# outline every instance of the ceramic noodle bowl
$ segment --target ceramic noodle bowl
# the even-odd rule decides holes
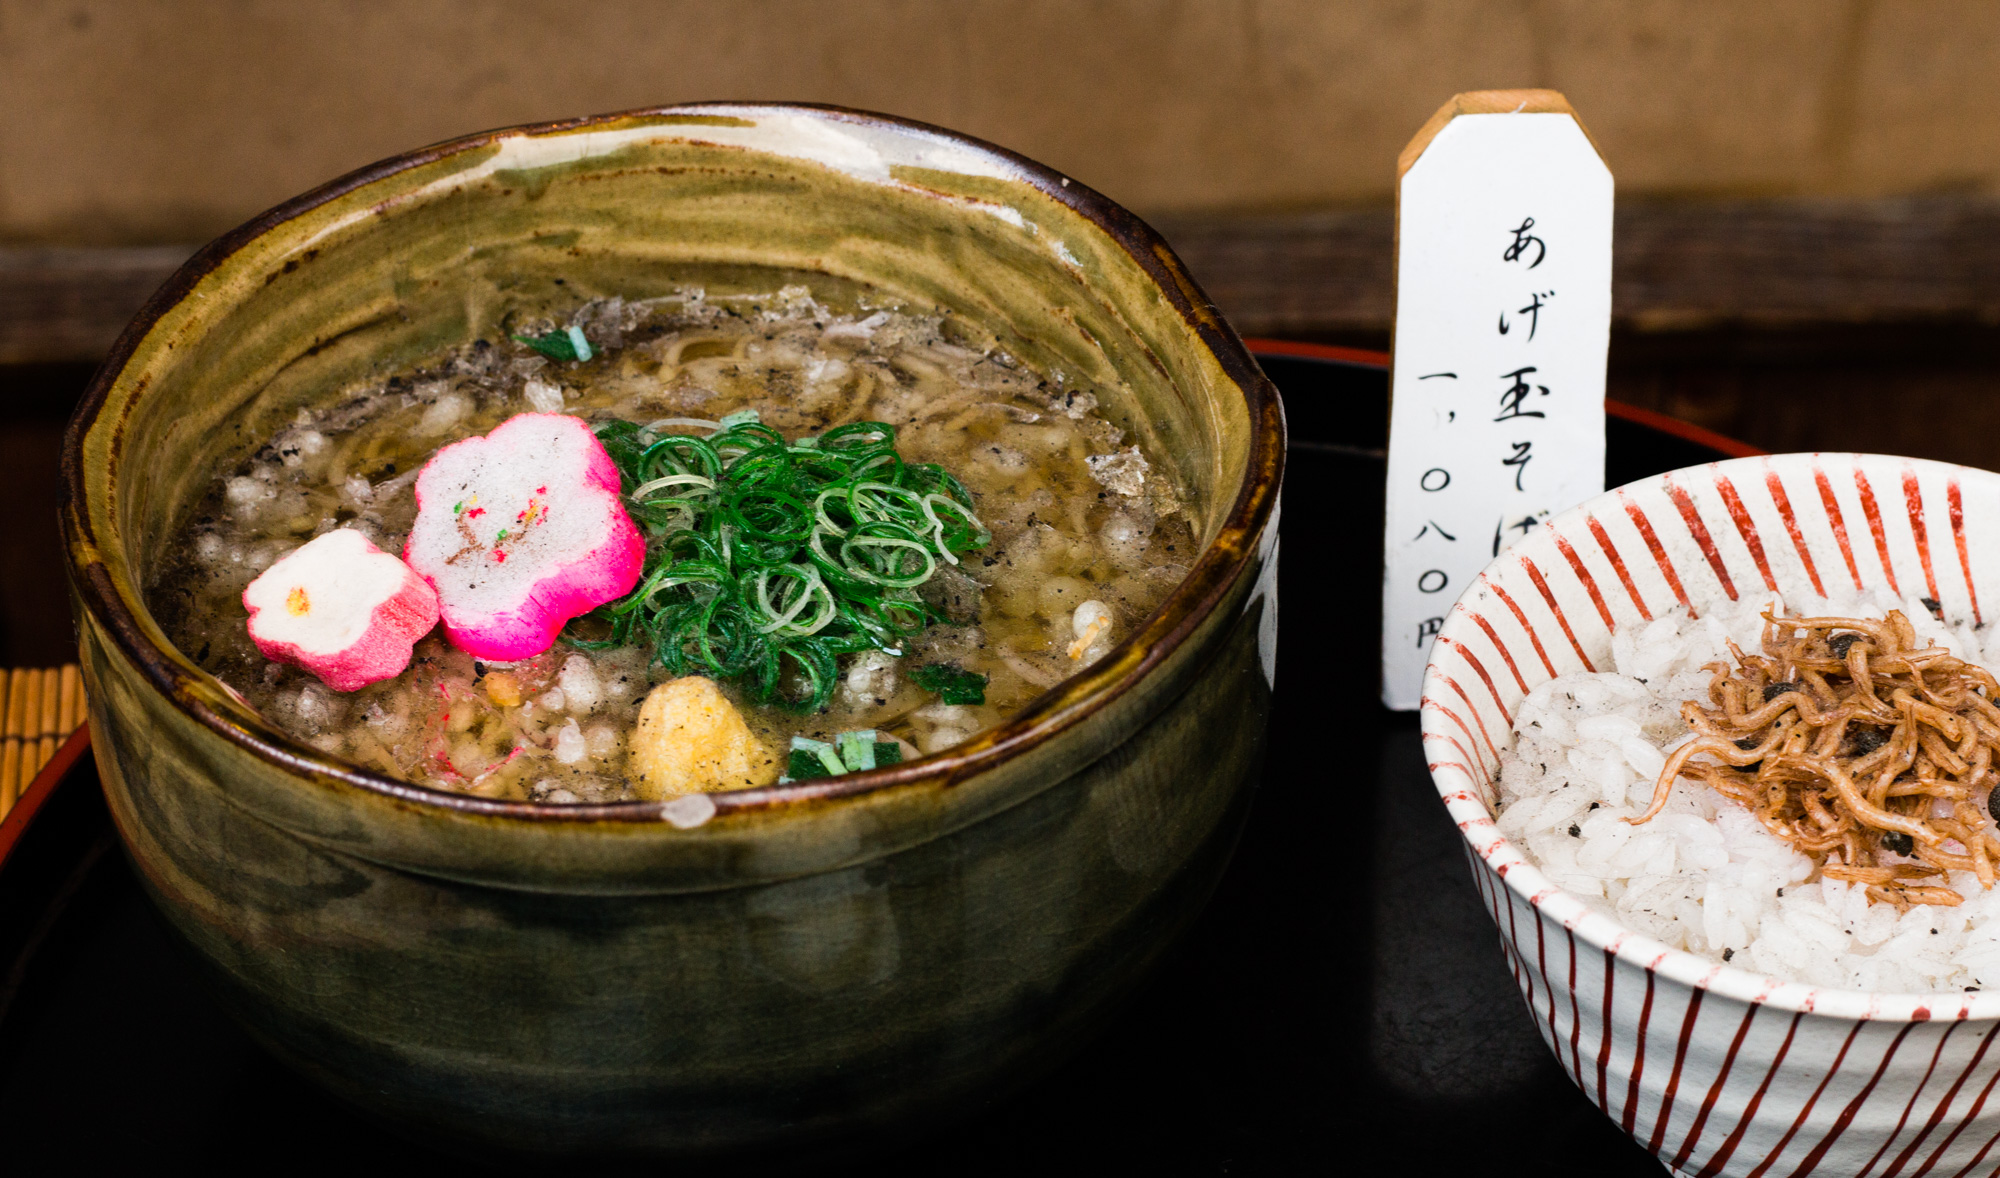
[[[1670,473],[1606,493],[1555,519],[1492,563],[1446,618],[1425,677],[1421,727],[1432,775],[1467,844],[1472,868],[1532,1017],[1563,1068],[1601,1110],[1675,1171],[1690,1175],[1991,1174],[2000,1164],[2000,993],[1885,994],[1835,990],[1777,980],[1666,946],[1630,930],[1560,890],[1496,830],[1490,808],[1497,755],[1511,743],[1512,714],[1528,691],[1559,674],[1611,669],[1611,631],[1676,609],[1777,591],[1791,599],[1881,587],[1938,601],[1947,620],[1988,621],[2000,606],[2000,475],[1945,464],[1873,455],[1816,454],[1737,459]]]
[[[1020,1082],[1059,1057],[1132,985],[1212,891],[1245,815],[1268,712],[1275,645],[1275,528],[1284,431],[1276,393],[1158,236],[1102,197],[1020,157],[934,128],[827,108],[703,104],[484,134],[385,161],[277,208],[204,249],[148,304],[92,387],[66,439],[64,520],[96,746],[115,825],[147,891],[203,963],[226,1004],[271,1050],[339,1095],[424,1133],[492,1148],[633,1155],[784,1146],[940,1114]],[[656,297],[693,283],[717,293],[774,291],[791,282],[835,303],[859,290],[941,311],[980,344],[1090,383],[1113,420],[1173,472],[1203,545],[1184,582],[1109,655],[963,746],[899,766],[812,782],[656,803],[548,806],[434,792],[363,771],[282,735],[170,645],[145,607],[144,580],[207,486],[248,447],[341,388],[594,297]]]

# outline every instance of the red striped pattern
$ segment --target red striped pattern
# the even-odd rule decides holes
[[[1864,1020],[1857,1020],[1852,1025],[1830,1068],[1826,1069],[1822,1078],[1789,1127],[1766,1158],[1750,1171],[1747,1178],[1761,1178],[1784,1153],[1787,1146],[1807,1123],[1820,1097],[1836,1075],[1840,1075],[1849,1050],[1860,1033],[1869,1024]]]
[[[1484,617],[1474,614],[1473,619],[1487,635],[1497,653],[1500,655],[1508,670],[1523,693],[1528,690],[1525,680],[1522,676],[1512,656],[1491,625]]]
[[[1717,965],[1642,937],[1556,888],[1497,832],[1491,813],[1492,781],[1521,699],[1552,677],[1609,666],[1611,628],[1747,592],[1824,595],[1826,571],[1844,568],[1854,588],[1921,589],[1951,618],[1982,622],[1977,585],[2000,571],[2000,475],[1911,460],[1828,454],[1732,460],[1629,486],[1552,520],[1489,566],[1448,618],[1433,651],[1421,721],[1438,787],[1466,839],[1470,862],[1527,1008],[1567,1074],[1620,1126],[1678,1171],[1710,1178],[1843,1173],[1879,1178],[2000,1172],[2000,1050],[2000,992],[1943,999],[1824,991]],[[1872,563],[1855,550],[1849,527],[1866,526]],[[1884,512],[1878,489],[1899,488],[1903,510]]]
[[[1756,1118],[1757,1111],[1790,1050],[1805,1012],[1794,1012],[1784,1039],[1758,1087],[1735,1126],[1720,1148],[1703,1167],[1697,1178],[1708,1178],[1720,1172],[1733,1155],[1742,1138]]]
[[[1651,620],[1653,615],[1648,608],[1623,560],[1621,555],[1602,524],[1594,515],[1588,518],[1588,525],[1602,552],[1612,565],[1619,579],[1642,619]]]
[[[1732,600],[1737,599],[1737,593],[1729,572],[1690,495],[1668,475],[1663,482],[1664,487],[1712,570],[1726,595]]]
[[[1684,1165],[1700,1143],[1703,1131],[1711,1116],[1742,1050],[1743,1045],[1761,1008],[1752,1003],[1747,1009],[1724,1056],[1723,1061],[1700,1106],[1695,1119],[1670,1165],[1677,1169]]]
[[[1657,973],[1650,968],[1645,971],[1645,994],[1638,1022],[1638,1033],[1633,1055],[1633,1062],[1620,1126],[1629,1134],[1633,1133],[1646,1052],[1646,1035],[1649,1027],[1656,989]]]
[[[1857,468],[1854,472],[1854,481],[1861,500],[1863,511],[1873,537],[1881,565],[1891,591],[1900,595],[1901,591],[1896,578],[1894,566],[1889,554],[1885,525],[1871,486],[1864,471]]]
[[[1471,731],[1460,717],[1448,707],[1426,698],[1420,703],[1423,709],[1439,712],[1451,721],[1459,733],[1465,736],[1467,742],[1472,742]],[[1489,770],[1483,757],[1473,754],[1467,754],[1465,746],[1460,744],[1454,736],[1443,737],[1456,748],[1465,760],[1479,764],[1482,776],[1487,776],[1498,769]],[[1477,751],[1477,744],[1473,741],[1473,748]]]
[[[1903,488],[1910,529],[1917,548],[1929,598],[1938,601],[1938,588],[1930,552],[1919,483],[1914,471],[1905,471],[1903,478]]]
[[[1695,990],[1687,1003],[1675,1051],[1673,1069],[1662,1095],[1659,1114],[1656,1119],[1652,1135],[1647,1144],[1648,1149],[1656,1154],[1661,1152],[1667,1127],[1670,1123],[1682,1073],[1693,1037],[1705,991]]]
[[[1499,754],[1497,746],[1487,729],[1486,718],[1470,697],[1454,678],[1444,675],[1443,680],[1474,720],[1486,749],[1492,753],[1497,768]],[[1495,725],[1505,734],[1511,726],[1511,720],[1503,714]]]
[[[1829,480],[1823,471],[1815,468],[1814,473],[1822,504],[1827,516],[1828,522],[1856,589],[1861,589],[1863,585],[1849,540],[1843,514]]]
[[[1715,488],[1721,496],[1740,537],[1753,559],[1766,587],[1773,592],[1777,592],[1777,583],[1773,577],[1754,523],[1733,484],[1724,474],[1716,473]]]
[[[1502,699],[1498,688],[1482,663],[1473,652],[1454,639],[1441,636],[1437,641],[1450,643],[1471,666],[1486,688],[1507,727],[1511,728],[1513,723],[1510,712]],[[1456,690],[1458,685],[1447,678],[1448,683]],[[1498,644],[1497,636],[1494,641]]]
[[[1659,539],[1646,512],[1621,494],[1626,513],[1635,525],[1667,584],[1682,607],[1691,608],[1691,603],[1674,566]]]
[[[1490,590],[1509,610],[1527,635],[1538,658],[1549,676],[1553,678],[1557,673],[1536,631],[1520,608],[1501,586],[1489,583]],[[1528,685],[1523,680],[1521,687],[1524,695],[1529,691]],[[1577,653],[1581,659],[1580,648]],[[1567,634],[1566,623],[1564,629]]]
[[[1985,1085],[1965,1116],[1937,1148],[1926,1160],[1919,1173],[1928,1173],[1935,1167],[1940,1157],[1948,1151],[1966,1129],[1976,1122],[1996,1082],[2000,1080],[2000,1069],[1988,1069],[1990,1073]],[[1987,1151],[1983,1149],[1960,1173],[1970,1173]],[[1993,1140],[2000,1140],[2000,1134],[1989,1140],[1987,1148],[1991,1148]]]
[[[1810,550],[1806,543],[1782,480],[1775,472],[1767,472],[1765,477],[1766,487],[1778,512],[1816,595],[1825,596],[1826,591],[1822,583]]]
[[[1607,629],[1616,626],[1613,617],[1594,579],[1568,540],[1551,529],[1550,532],[1558,549],[1568,563],[1580,583],[1585,589]]]
[[[2000,1024],[1994,1024],[1983,1037],[1969,1067],[1960,1073],[1936,1105],[1923,1127],[1902,1150],[1884,1173],[1884,1178],[1896,1178],[1933,1131],[1939,1127],[1960,1090],[1977,1070],[1991,1044],[1996,1030],[2000,1030]],[[1963,1024],[1953,1022],[1950,1027],[1955,1028]]]
[[[1541,595],[1586,671],[1594,671],[1595,669],[1573,631],[1556,598],[1548,586],[1543,576],[1533,563],[1524,556],[1522,560],[1522,568]],[[1537,632],[1530,626],[1527,631],[1531,637]],[[1493,589],[1498,593],[1498,585]]]
[[[1962,494],[1959,482],[1955,477],[1947,481],[1948,515],[1957,555],[1975,624],[1983,626],[1983,618],[1981,614],[1968,556],[1964,528]]]

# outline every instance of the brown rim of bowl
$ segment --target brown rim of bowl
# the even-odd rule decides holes
[[[1254,553],[1249,542],[1269,521],[1283,474],[1285,423],[1277,391],[1162,238],[1138,218],[1093,190],[1003,147],[928,124],[826,104],[707,102],[636,110],[498,129],[439,143],[365,166],[268,210],[204,246],[155,292],[120,336],[89,385],[64,434],[60,515],[68,560],[81,601],[121,651],[184,713],[254,756],[309,778],[342,782],[393,799],[473,816],[501,819],[661,822],[663,802],[624,802],[583,805],[501,801],[421,786],[328,758],[280,733],[244,727],[216,712],[187,689],[199,681],[149,638],[99,559],[78,567],[79,542],[99,548],[86,511],[80,448],[127,362],[158,319],[239,248],[297,216],[372,182],[508,137],[559,134],[627,120],[715,114],[808,113],[833,121],[876,125],[973,148],[1005,164],[1026,183],[1090,221],[1113,239],[1148,273],[1244,396],[1252,433],[1244,480],[1214,541],[1205,548],[1189,573],[1137,630],[1092,668],[1045,691],[1007,721],[950,750],[888,768],[793,784],[710,794],[718,816],[844,798],[930,781],[948,788],[1049,739],[1104,708],[1161,661],[1215,611]],[[679,134],[695,139],[699,128],[686,126]]]

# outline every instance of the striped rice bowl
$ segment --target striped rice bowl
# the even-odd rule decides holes
[[[2000,475],[1934,462],[1850,453],[1739,458],[1638,481],[1561,514],[1498,556],[1450,611],[1432,649],[1420,715],[1425,751],[1440,794],[1464,837],[1476,885],[1493,918],[1528,1012],[1565,1072],[1604,1112],[1676,1173],[1704,1176],[1996,1174],[2000,1159],[2000,891],[1984,891],[1969,874],[1950,881],[1967,900],[1958,907],[1869,905],[1859,889],[1815,877],[1811,863],[1699,780],[1677,783],[1665,812],[1640,827],[1620,821],[1643,811],[1665,757],[1687,734],[1678,706],[1708,693],[1702,665],[1726,657],[1726,641],[1756,650],[1765,610],[1876,617],[1896,608],[1927,638],[1991,669],[2000,669],[2000,630],[1984,614],[2000,606]]]

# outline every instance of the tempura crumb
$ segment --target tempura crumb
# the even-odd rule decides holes
[[[514,675],[504,672],[492,672],[484,677],[484,688],[489,699],[496,705],[502,707],[519,707],[523,701],[518,679]]]
[[[640,799],[657,801],[694,793],[746,788],[771,783],[777,776],[777,761],[758,743],[736,708],[708,677],[688,676],[659,685],[645,698],[630,744],[631,786]]]

